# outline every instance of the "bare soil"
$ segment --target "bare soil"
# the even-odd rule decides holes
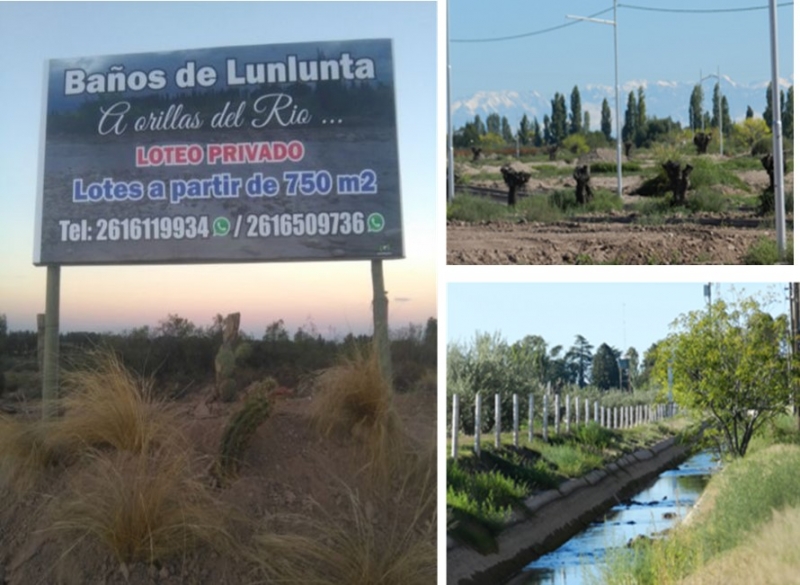
[[[479,222],[447,221],[447,263],[455,265],[524,264],[743,264],[748,249],[761,237],[775,238],[774,218],[759,218],[752,210],[696,214],[690,216],[656,219],[651,225],[634,211],[635,205],[646,198],[633,194],[646,178],[642,175],[625,172],[623,179],[623,211],[606,214],[585,214],[555,223],[495,221]],[[515,163],[511,166],[533,174],[522,196],[540,195],[576,186],[571,177],[539,177],[536,169],[537,163]],[[478,173],[499,173],[500,163],[491,162],[478,168],[461,164],[460,174],[472,186],[506,191],[502,181],[469,179]],[[767,188],[769,180],[765,171],[748,170],[735,173],[749,186],[751,196]],[[592,177],[592,187],[616,191],[617,176],[605,174]],[[586,163],[598,160],[614,160],[612,151],[604,149],[581,161]],[[725,195],[743,194],[721,185],[718,190]],[[784,177],[788,191],[793,186],[793,172]],[[546,165],[563,167],[574,166],[560,160]],[[644,169],[653,165],[652,161],[638,160]],[[786,240],[792,241],[793,233],[790,221]]]
[[[245,548],[256,531],[263,531],[270,521],[292,513],[307,517],[318,515],[323,510],[334,515],[347,513],[350,507],[349,494],[356,491],[367,509],[367,516],[378,526],[390,514],[398,511],[379,508],[363,470],[363,450],[356,436],[344,436],[324,440],[310,425],[311,397],[294,395],[276,403],[274,412],[260,428],[248,450],[240,477],[228,486],[217,490],[214,494],[234,511],[231,530]],[[237,585],[258,582],[252,565],[203,547],[187,555],[151,565],[145,563],[121,564],[108,549],[93,539],[68,543],[50,530],[57,495],[63,491],[79,466],[58,466],[48,471],[48,476],[21,500],[0,486],[0,585],[159,584]],[[188,436],[200,454],[213,461],[228,417],[238,404],[206,403],[210,391],[179,402]],[[416,391],[412,393],[395,395],[395,405],[406,428],[422,449],[432,449],[435,444],[436,392]],[[35,416],[37,404],[12,403],[7,396],[2,405],[5,412],[16,411],[15,417]]]

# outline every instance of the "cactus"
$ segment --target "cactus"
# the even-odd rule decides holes
[[[222,437],[220,448],[220,455],[217,468],[218,479],[229,479],[238,475],[239,467],[245,452],[257,430],[268,418],[271,404],[270,392],[277,387],[277,382],[271,377],[259,383],[247,397],[241,407],[229,420]]]

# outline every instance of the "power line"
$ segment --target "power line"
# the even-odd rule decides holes
[[[492,42],[511,40],[539,35],[572,26],[579,23],[579,21],[574,21],[540,30],[516,35],[501,37],[478,39],[451,39],[450,43],[469,43]],[[613,6],[609,8],[591,15],[590,18],[599,16],[613,10]]]
[[[767,5],[761,6],[721,9],[680,9],[649,7],[626,4],[618,4],[618,7],[644,11],[675,13],[731,13],[761,10],[765,10],[769,8]],[[526,33],[508,36],[478,39],[451,39],[450,43],[474,43],[495,42],[519,39],[543,34],[551,32],[581,23],[578,21],[572,21],[564,24]],[[591,15],[586,18],[594,18],[611,11],[613,7],[604,10]],[[792,6],[793,2],[777,3],[778,7]]]
[[[720,9],[677,9],[667,8],[649,7],[625,4],[618,4],[619,7],[628,8],[637,10],[657,12],[682,13],[728,13],[761,10],[766,10],[770,6],[760,6]],[[794,2],[777,3],[778,7],[792,6]]]

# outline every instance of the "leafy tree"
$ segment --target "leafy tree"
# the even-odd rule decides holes
[[[612,124],[611,115],[611,111],[608,102],[606,98],[604,98],[602,103],[601,112],[601,130],[603,134],[607,140],[611,140]]]
[[[793,382],[797,376],[796,357],[787,356],[788,338],[788,320],[784,314],[774,318],[762,309],[758,301],[749,298],[730,304],[718,299],[708,310],[690,312],[680,317],[673,325],[678,331],[667,338],[668,351],[659,352],[656,370],[662,382],[666,379],[668,367],[672,367],[674,396],[679,405],[710,417],[715,422],[718,435],[731,455],[744,456],[755,432],[766,423],[786,411],[791,399]]]
[[[619,367],[617,361],[619,352],[604,343],[598,348],[594,356],[592,364],[592,381],[595,386],[602,390],[607,390],[613,387],[619,388]]]
[[[486,134],[487,130],[479,114],[476,114],[473,121],[473,125],[476,131],[479,136]]]
[[[582,115],[581,98],[579,90],[576,84],[573,89],[571,94],[570,107],[569,134],[579,134],[582,130]]]
[[[645,139],[647,123],[646,108],[644,90],[643,86],[639,86],[637,94],[636,125],[634,137],[637,146],[641,146]]]
[[[790,140],[793,140],[793,86],[790,86],[787,92],[787,96],[782,111],[782,130],[784,137]]]
[[[748,105],[747,107],[746,114],[746,119],[751,119],[754,117],[754,113],[751,106]]]
[[[281,342],[289,342],[289,335],[282,318],[278,320],[273,322],[267,326],[263,337],[263,341],[273,344]]]
[[[722,114],[722,124],[723,132],[726,136],[730,134],[732,127],[732,121],[730,115],[729,104],[726,96],[722,96],[721,102]]]
[[[534,146],[540,147],[544,142],[540,125],[537,118],[535,116],[534,119],[532,133],[533,137],[532,138]]]
[[[489,149],[502,148],[506,144],[502,137],[498,134],[493,132],[489,132],[481,137],[479,143],[481,147],[485,149]]]
[[[473,123],[466,123],[462,128],[454,132],[453,141],[454,146],[460,148],[465,148],[479,144],[481,135],[477,126]]]
[[[631,141],[635,139],[638,115],[638,108],[635,95],[633,91],[629,93],[627,105],[624,117],[625,121],[622,130],[622,137],[624,141]]]
[[[493,133],[494,134],[501,135],[501,119],[498,113],[493,113],[488,115],[486,121],[486,130],[485,134]]]
[[[766,107],[763,113],[763,118],[769,128],[772,129],[773,124],[774,120],[773,118],[772,95],[772,86],[771,81],[766,90]],[[781,97],[783,93],[781,90]],[[781,99],[782,103],[783,99]]]
[[[562,140],[566,137],[568,133],[566,104],[564,95],[557,92],[551,101],[552,113],[550,120],[550,131],[551,139],[550,143],[556,144],[560,144]]]
[[[721,100],[720,91],[720,87],[719,82],[715,83],[713,92],[712,117],[711,126],[716,128],[720,126],[720,111],[721,107],[720,104]]]
[[[159,321],[159,325],[156,329],[156,334],[160,336],[167,337],[184,338],[192,336],[197,332],[197,328],[192,322],[187,319],[183,318],[176,314],[169,314],[166,319]]]
[[[583,133],[586,134],[590,132],[591,123],[590,114],[590,113],[587,109],[585,112],[584,110],[583,125]]]
[[[733,124],[732,129],[732,138],[737,147],[749,150],[759,141],[771,135],[771,131],[764,120],[759,118],[747,118],[740,123]]]
[[[551,128],[551,124],[549,116],[546,113],[543,118],[543,144],[550,144],[554,142],[552,133]]]
[[[691,128],[695,131],[698,131],[701,127],[703,123],[703,104],[704,96],[702,87],[700,84],[696,84],[693,90],[690,98],[689,113],[689,120]]]
[[[529,121],[526,114],[524,114],[520,122],[520,125],[517,134],[519,141],[520,145],[526,145],[529,143],[531,130]]]
[[[566,360],[572,374],[571,378],[580,388],[584,388],[589,382],[590,369],[592,365],[593,353],[593,346],[581,335],[576,335],[574,344],[568,351],[566,355]]]
[[[501,134],[503,138],[506,143],[510,143],[514,142],[514,136],[511,130],[511,128],[507,118],[503,115],[501,122]]]

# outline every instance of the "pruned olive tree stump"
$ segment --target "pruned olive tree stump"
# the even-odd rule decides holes
[[[579,205],[583,205],[589,202],[593,197],[593,193],[590,185],[589,185],[591,177],[588,165],[584,165],[576,167],[573,173],[573,177],[577,183],[576,188],[576,200]]]
[[[760,194],[759,199],[760,203],[759,210],[761,214],[766,215],[774,212],[775,208],[775,188],[774,165],[774,159],[772,154],[768,153],[760,159],[763,166],[769,177],[769,186]],[[788,172],[785,157],[783,163],[784,173]]]
[[[712,137],[710,133],[699,132],[694,135],[693,141],[697,150],[697,154],[706,154],[709,145]]]
[[[482,154],[482,148],[473,146],[471,149],[473,155],[472,162],[475,162],[479,160]]]
[[[547,151],[549,156],[549,160],[551,161],[555,161],[556,159],[556,155],[559,148],[559,146],[557,145],[551,145],[547,147]]]
[[[530,173],[515,170],[507,164],[500,168],[504,180],[509,190],[508,195],[508,206],[515,206],[516,202],[516,193],[518,188],[526,186],[525,185],[531,177]]]
[[[680,163],[669,160],[662,165],[667,175],[670,185],[670,189],[673,193],[672,205],[684,205],[686,202],[686,193],[689,187],[689,176],[693,170],[692,166],[688,164],[681,170]]]
[[[625,141],[623,147],[624,145],[624,150],[625,156],[628,160],[630,157],[630,155],[633,144],[631,141]]]

